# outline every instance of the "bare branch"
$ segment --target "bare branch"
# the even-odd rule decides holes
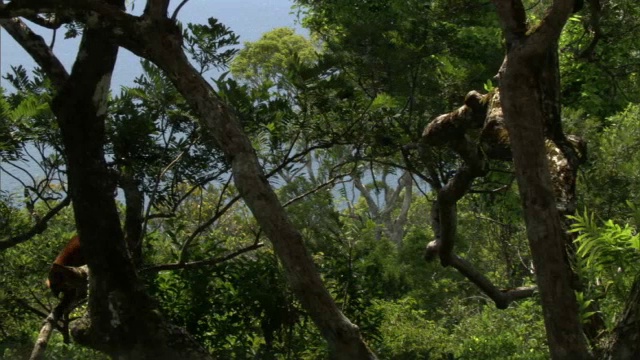
[[[370,191],[363,185],[359,177],[353,177],[354,184],[356,188],[360,191],[361,195],[364,197],[373,218],[378,218],[380,214],[379,208],[371,195]]]
[[[190,245],[195,239],[199,235],[216,221],[230,209],[241,197],[237,195],[230,200],[222,207],[220,207],[222,202],[224,192],[229,183],[227,183],[221,193],[216,209],[215,214],[208,220],[199,226],[189,237],[182,246],[179,261],[178,263],[183,263],[186,256],[186,251]]]
[[[14,300],[18,305],[19,306],[27,310],[37,316],[41,318],[45,318],[49,315],[48,314],[39,309],[36,308],[32,306],[24,300],[22,299],[15,298]]]
[[[348,175],[344,174],[342,175],[336,176],[323,183],[308,191],[296,197],[291,199],[285,203],[284,202],[283,207],[286,207],[312,194],[319,191],[327,186],[335,184],[338,180]]]
[[[470,263],[457,255],[453,254],[451,258],[451,265],[459,271],[463,275],[477,286],[482,291],[493,300],[497,308],[502,309],[506,309],[511,302],[521,299],[533,296],[537,288],[536,286],[524,287],[520,287],[515,289],[505,290],[500,290],[487,278],[479,271],[473,267]]]
[[[46,348],[54,327],[58,320],[56,314],[57,312],[54,310],[47,316],[37,338],[33,349],[31,355],[29,359],[32,360],[43,359]]]
[[[209,259],[203,260],[184,263],[178,263],[150,266],[139,271],[142,273],[148,273],[152,272],[154,273],[162,271],[172,270],[187,269],[203,266],[213,266],[232,259],[250,251],[258,249],[264,246],[260,241],[249,246],[240,249],[221,257],[216,257]]]
[[[172,21],[176,21],[177,17],[178,14],[181,9],[189,0],[183,0],[176,8],[173,13],[171,17],[171,19]]]
[[[60,212],[64,208],[70,204],[70,197],[68,196],[64,199],[55,207],[39,220],[31,229],[24,233],[10,238],[2,241],[0,241],[0,250],[4,250],[26,241],[32,238],[32,237],[45,231],[47,227],[48,221]]]

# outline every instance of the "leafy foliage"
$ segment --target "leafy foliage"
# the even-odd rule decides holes
[[[205,24],[188,24],[184,30],[185,50],[202,73],[231,68],[214,80],[219,97],[233,107],[280,198],[304,240],[333,298],[348,318],[358,325],[367,342],[384,359],[542,359],[549,358],[539,304],[535,297],[499,311],[456,271],[423,262],[422,253],[434,236],[428,223],[434,194],[417,176],[406,189],[397,184],[405,171],[416,164],[404,150],[419,141],[423,128],[435,115],[459,106],[469,89],[494,90],[493,77],[503,59],[500,26],[488,2],[451,0],[423,1],[297,1],[302,21],[312,35],[306,37],[289,28],[276,28],[238,50],[238,36],[213,17]],[[607,324],[611,328],[638,273],[640,245],[636,204],[640,193],[639,172],[638,39],[634,34],[640,15],[633,1],[606,1],[599,23],[608,40],[599,42],[594,53],[585,54],[596,33],[594,13],[573,15],[561,40],[565,126],[589,139],[590,161],[579,186],[586,212],[571,217],[577,255],[574,266],[585,284],[576,296],[585,322],[599,312],[608,313]],[[191,110],[166,76],[149,62],[143,62],[140,77],[110,98],[105,147],[109,164],[117,174],[131,174],[143,198],[144,258],[141,267],[211,260],[264,238],[231,183],[228,163],[214,142],[196,126]],[[292,294],[277,257],[268,244],[261,249],[221,263],[170,271],[140,272],[166,318],[190,331],[217,358],[304,359],[325,358],[329,351],[308,315]],[[5,78],[16,91],[0,91],[0,166],[8,176],[37,148],[44,177],[27,171],[35,184],[24,182],[25,194],[0,192],[0,240],[23,233],[61,198],[66,186],[58,131],[49,108],[51,89],[43,74],[16,67]],[[511,166],[491,162],[489,175],[474,184],[472,193],[459,202],[457,246],[491,280],[508,288],[529,285],[535,280]],[[42,282],[53,258],[74,230],[72,215],[68,208],[48,224],[47,232],[0,254],[0,357],[20,358],[29,353],[42,320],[54,303]],[[66,343],[58,333],[48,345],[50,358],[96,358],[100,355]],[[431,154],[441,183],[453,177],[458,165],[449,149],[436,149]],[[531,0],[531,22],[540,20],[542,6]],[[400,241],[391,240],[389,228],[400,227]],[[409,208],[403,209],[403,199],[410,199]],[[128,204],[120,204],[123,217]]]
[[[570,217],[574,220],[571,231],[579,233],[575,241],[579,245],[577,249],[577,254],[585,259],[587,267],[591,267],[600,269],[623,268],[631,271],[638,272],[638,260],[640,260],[640,235],[636,234],[636,229],[628,224],[621,226],[615,223],[611,220],[607,220],[601,227],[597,226],[594,215],[585,212],[583,215]]]
[[[229,28],[223,24],[219,23],[217,19],[213,18],[209,18],[207,24],[188,24],[183,36],[187,53],[191,55],[194,61],[199,65],[201,74],[215,68],[219,70],[226,68],[231,60],[238,51],[234,46],[238,44],[238,36]]]

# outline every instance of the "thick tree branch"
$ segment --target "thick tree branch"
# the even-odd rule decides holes
[[[170,1],[171,0],[147,0],[147,2],[143,14],[144,17],[148,17],[154,19],[161,19],[166,18]]]
[[[510,302],[533,295],[535,287],[520,288],[507,291],[500,290],[468,262],[455,254],[454,247],[456,235],[457,212],[456,203],[470,191],[474,179],[486,175],[485,156],[490,159],[511,161],[511,155],[509,138],[504,122],[499,91],[495,90],[492,94],[484,95],[472,92],[467,95],[464,106],[450,113],[439,116],[427,126],[423,134],[421,149],[435,146],[448,145],[461,157],[462,163],[453,177],[442,188],[437,190],[437,198],[432,207],[432,225],[436,239],[427,245],[425,259],[430,260],[438,255],[444,266],[453,266],[493,300],[498,308],[506,308]],[[551,159],[549,169],[555,175],[553,183],[560,207],[570,202],[575,191],[575,177],[570,176],[571,172],[567,169],[568,163],[559,148],[549,141],[546,156]],[[472,136],[481,127],[480,136]],[[423,162],[429,163],[430,159],[423,158]]]
[[[566,23],[574,9],[574,4],[577,0],[568,1],[564,0],[559,1],[557,0],[552,2],[552,5],[546,15],[535,29],[531,29],[531,32],[527,40],[526,53],[533,55],[535,54],[540,55],[546,54],[551,46],[556,44]]]
[[[614,329],[614,340],[611,347],[609,359],[615,360],[630,359],[636,359],[640,357],[640,276],[634,280],[631,291],[623,312]]]
[[[37,338],[33,349],[29,359],[34,360],[43,359],[48,342],[54,328],[58,320],[56,313],[58,313],[55,309],[47,316]]]
[[[125,200],[125,220],[124,225],[125,239],[129,252],[134,263],[137,266],[142,263],[142,249],[144,200],[144,196],[140,187],[140,182],[136,177],[131,167],[125,165],[120,173],[119,184],[123,191]]]
[[[549,134],[560,133],[559,72],[557,65],[557,42],[563,27],[574,7],[574,1],[554,0],[548,13],[536,29],[530,29],[530,33],[524,41],[507,47],[508,53],[499,73],[502,108],[508,133],[522,207],[542,305],[551,357],[555,359],[577,358],[588,359],[592,357],[585,337],[575,295],[574,276],[566,252],[569,241],[557,203],[555,182],[564,178],[561,174],[550,174],[550,164],[557,162],[558,158],[550,158],[548,152],[548,139],[553,141],[560,153],[565,143],[564,136],[556,143],[555,135],[549,139]],[[566,162],[571,162],[571,155],[569,151],[564,154]],[[504,35],[508,40],[511,35],[507,28]],[[566,179],[568,183],[576,179],[570,176]],[[501,12],[502,22],[508,21]]]
[[[484,152],[480,151],[479,139],[471,139],[466,135],[469,130],[481,128],[485,122],[490,95],[482,95],[472,90],[465,98],[465,104],[453,112],[439,116],[427,126],[422,135],[421,147],[425,148],[438,145],[447,144],[463,159],[463,163],[458,169],[455,175],[442,188],[438,189],[437,199],[432,210],[432,222],[436,239],[428,247],[424,257],[429,260],[438,254],[443,266],[450,265],[457,229],[457,213],[456,204],[470,189],[475,178],[485,175],[487,171]],[[423,157],[423,163],[428,164],[431,160]]]
[[[573,11],[575,0],[571,1],[564,0],[560,1],[553,1],[552,5],[545,16],[537,26],[531,28],[527,25],[526,13],[521,0],[493,0],[502,24],[505,38],[507,42],[507,49],[524,57],[538,56],[542,56],[546,53],[548,48],[559,39],[562,30],[567,20]]]
[[[25,17],[25,19],[37,25],[48,29],[55,30],[61,27],[63,24],[69,22],[61,20],[58,16],[51,16],[46,18],[41,16],[31,16],[29,17]]]
[[[50,78],[54,87],[61,88],[69,77],[68,73],[60,61],[53,53],[42,37],[33,32],[24,22],[17,18],[10,18],[8,19],[0,19],[0,25],[11,35],[13,39],[22,46]]]
[[[533,295],[537,289],[537,286],[521,287],[515,289],[501,290],[496,287],[492,282],[465,260],[457,255],[453,255],[451,258],[451,265],[459,271],[463,275],[477,286],[482,291],[493,300],[498,309],[506,309],[511,302],[533,296]]]
[[[493,2],[496,7],[497,12],[501,21],[503,29],[506,39],[508,48],[523,38],[524,38],[528,29],[525,9],[521,0],[494,0]]]

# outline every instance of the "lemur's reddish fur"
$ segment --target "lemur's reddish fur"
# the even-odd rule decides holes
[[[76,235],[69,241],[65,247],[59,254],[54,261],[49,273],[46,283],[56,297],[61,293],[67,297],[74,297],[77,292],[77,281],[73,278],[75,274],[66,267],[78,267],[86,264],[86,261],[81,249],[79,237]]]

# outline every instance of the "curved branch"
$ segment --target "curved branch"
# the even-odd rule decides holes
[[[498,309],[506,309],[511,302],[533,296],[537,289],[537,286],[522,287],[514,288],[516,289],[502,290],[498,289],[491,281],[464,259],[454,254],[451,257],[450,265],[457,269],[459,272],[472,282],[482,291],[493,300]]]
[[[61,88],[69,77],[69,75],[63,65],[51,50],[42,37],[32,31],[24,22],[17,18],[0,19],[0,25],[11,35],[13,39],[25,49],[38,65],[47,75],[51,79],[52,83],[55,88]]]
[[[590,12],[589,27],[593,34],[593,37],[590,42],[588,46],[577,55],[577,59],[585,59],[589,61],[594,59],[595,51],[597,46],[600,41],[604,36],[600,22],[602,15],[602,6],[599,0],[589,0],[589,8]]]
[[[171,18],[172,21],[176,21],[177,17],[178,14],[181,9],[189,0],[182,0],[182,2],[177,6],[172,15]]]

